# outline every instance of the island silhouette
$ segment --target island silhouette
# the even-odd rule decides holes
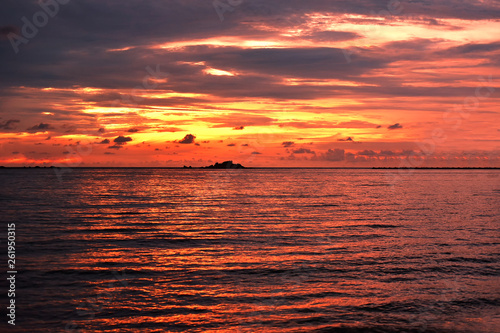
[[[209,166],[203,167],[201,168],[206,169],[239,169],[246,168],[240,164],[235,164],[231,161],[225,161],[221,163],[216,162],[215,164]]]

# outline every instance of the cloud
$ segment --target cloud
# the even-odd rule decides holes
[[[333,149],[327,149],[329,150],[324,153],[320,154],[316,159],[335,162],[343,161],[345,158],[345,150],[341,149],[337,149],[331,150]]]
[[[233,147],[237,145],[233,143],[232,143],[226,145],[229,147]]]
[[[312,47],[308,48],[296,47],[287,48],[268,48],[240,49],[236,48],[214,49],[204,49],[198,49],[201,53],[198,61],[205,60],[210,67],[221,68],[229,67],[239,72],[262,73],[278,76],[292,76],[298,78],[339,79],[347,79],[355,75],[363,75],[373,70],[385,68],[392,60],[387,57],[373,57],[368,53],[353,53],[350,57],[350,66],[346,66],[345,49],[330,47]]]
[[[343,41],[361,38],[362,36],[357,33],[352,32],[340,31],[316,31],[303,37],[317,41]]]
[[[19,30],[17,27],[9,25],[5,26],[0,26],[0,39],[4,39],[8,38],[8,35],[12,33],[20,35],[19,34]]]
[[[44,132],[50,129],[54,129],[53,128],[50,124],[40,123],[39,125],[35,125],[27,129],[28,131],[36,133],[37,132]]]
[[[110,146],[109,145],[108,149],[119,149],[123,148],[123,146],[119,144],[114,144],[116,145]]]
[[[282,142],[282,146],[285,147],[290,147],[294,146],[295,143],[290,141],[284,141],[286,142]]]
[[[14,119],[10,119],[4,122],[0,122],[0,130],[11,130],[15,129],[14,123],[15,124],[20,122],[20,120]]]
[[[293,150],[293,154],[316,154],[315,152],[309,149],[303,148],[298,148],[300,149]]]
[[[403,9],[402,14],[385,16],[388,0],[357,0],[345,1],[317,0],[246,0],[232,12],[226,12],[223,24],[219,22],[211,1],[110,0],[106,1],[89,0],[81,3],[71,3],[27,45],[19,44],[21,51],[16,57],[8,40],[0,40],[0,111],[11,113],[0,124],[0,132],[42,123],[29,129],[35,132],[51,129],[40,126],[48,121],[56,130],[49,133],[55,140],[72,125],[74,136],[94,134],[99,127],[112,126],[107,131],[124,130],[100,137],[94,141],[135,133],[133,126],[159,132],[180,132],[167,140],[180,139],[199,125],[207,127],[223,127],[240,135],[243,129],[270,129],[265,145],[280,146],[281,142],[305,136],[325,146],[313,146],[317,153],[333,147],[342,148],[353,147],[354,138],[372,138],[374,142],[359,144],[364,149],[404,149],[407,144],[386,145],[377,124],[403,110],[408,113],[427,111],[429,124],[459,96],[471,96],[478,85],[477,76],[486,77],[500,60],[500,42],[476,32],[479,26],[489,31],[497,31],[500,8],[496,1],[405,1],[390,3]],[[497,96],[492,94],[491,98],[480,102],[474,123],[467,127],[468,134],[462,138],[451,132],[446,146],[460,147],[466,138],[488,139],[492,132],[478,124],[495,124],[495,114],[482,116],[483,108],[495,111]],[[0,14],[0,22],[22,24],[19,18],[40,9],[36,1],[6,1]],[[148,73],[144,68],[161,64],[161,71],[170,74],[168,81],[149,80],[159,85],[153,91],[134,91]],[[235,76],[218,76],[202,74],[209,67],[229,72]],[[0,39],[20,28],[0,26]],[[402,129],[401,124],[386,123],[381,131]],[[102,110],[103,115],[82,110],[82,105]],[[423,127],[416,127],[410,136],[425,136]],[[397,29],[397,42],[387,42]],[[451,26],[463,21],[447,19],[466,19],[461,28]],[[10,118],[22,119],[22,123],[8,122]],[[235,139],[250,142],[250,135]],[[405,124],[405,131],[395,131],[402,135],[411,129]],[[300,149],[292,143],[285,148]],[[207,138],[217,141],[208,131]],[[448,70],[438,71],[446,63]],[[414,96],[429,96],[419,100]],[[276,128],[279,124],[291,128]],[[356,39],[370,40],[368,44]],[[327,130],[339,128],[338,133]],[[483,88],[482,95],[489,93]]]
[[[376,156],[378,155],[375,151],[371,150],[366,150],[358,152],[358,155],[365,156]]]
[[[384,150],[380,151],[379,155],[382,156],[394,156],[398,155],[394,152],[389,150]]]
[[[258,155],[262,154],[262,153],[255,151],[251,153],[254,155]]]
[[[464,44],[459,46],[451,47],[444,51],[438,53],[438,54],[450,56],[460,56],[465,54],[474,53],[488,53],[500,50],[500,41],[496,41],[491,43],[472,43]]]
[[[194,141],[196,138],[197,137],[191,134],[187,134],[189,135],[186,135],[183,139],[178,142],[178,143],[183,144],[190,144],[194,143]]]
[[[396,123],[396,124],[388,126],[389,131],[390,130],[401,129],[404,127],[398,123]]]
[[[112,141],[114,142],[118,145],[122,145],[128,142],[132,141],[132,138],[130,137],[119,136]]]
[[[109,144],[110,142],[110,140],[109,139],[105,139],[103,140],[98,144]]]
[[[135,133],[139,132],[139,129],[135,128],[132,128],[127,131],[127,132],[131,133]]]

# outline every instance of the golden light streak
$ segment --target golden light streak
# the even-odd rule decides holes
[[[128,47],[113,49],[109,49],[105,51],[109,52],[117,52],[126,51],[134,48],[134,46],[130,46]]]
[[[236,75],[230,72],[218,69],[212,68],[208,68],[203,71],[203,72],[210,75],[219,76],[234,76]]]

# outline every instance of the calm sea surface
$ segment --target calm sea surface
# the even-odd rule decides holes
[[[3,312],[0,332],[384,332],[500,332],[500,170],[418,170],[401,178],[391,186],[386,170],[228,170],[110,169],[75,169],[59,178],[52,169],[0,169],[0,194],[2,229],[2,287],[0,299]],[[7,325],[5,310],[8,303],[5,275],[7,268],[7,222],[16,224],[16,326]]]

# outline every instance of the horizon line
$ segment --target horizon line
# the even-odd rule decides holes
[[[233,168],[222,168],[218,169],[203,167],[163,167],[155,166],[145,167],[123,166],[110,167],[102,166],[84,166],[68,167],[64,166],[60,167],[52,166],[0,166],[0,169],[163,169],[202,170],[242,170],[246,169],[250,170],[255,169],[348,169],[357,170],[355,169],[364,170],[397,170],[401,169],[406,170],[446,169],[500,169],[500,167],[255,167]]]

